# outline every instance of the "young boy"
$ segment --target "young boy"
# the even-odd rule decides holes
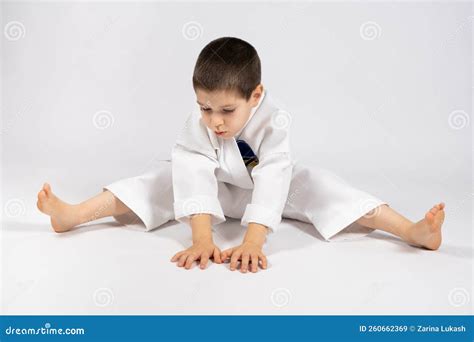
[[[49,184],[45,183],[38,195],[37,208],[51,217],[51,225],[56,232],[65,232],[77,225],[100,218],[110,216],[127,225],[137,224],[148,232],[173,219],[189,224],[192,229],[192,246],[174,255],[170,260],[187,269],[197,260],[204,269],[210,258],[219,264],[230,258],[230,269],[235,271],[240,260],[240,272],[256,272],[259,264],[264,270],[268,265],[262,249],[267,233],[277,231],[282,217],[312,223],[327,241],[336,234],[356,228],[365,235],[377,229],[396,235],[411,245],[432,250],[438,249],[441,243],[441,227],[444,220],[444,203],[435,204],[421,220],[415,223],[391,209],[387,203],[363,191],[356,189],[337,176],[322,168],[306,167],[295,162],[290,155],[289,130],[291,119],[290,115],[277,107],[261,83],[261,67],[258,52],[248,43],[238,38],[224,37],[210,42],[200,53],[194,70],[193,84],[200,110],[190,115],[173,148],[171,160],[162,160],[156,169],[139,176],[120,180],[103,188],[102,193],[77,205],[67,204],[54,195]],[[225,221],[225,216],[241,219],[241,224],[248,227],[241,245],[222,251],[213,242],[211,226]]]

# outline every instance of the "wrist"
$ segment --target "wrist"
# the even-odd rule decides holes
[[[213,242],[213,238],[211,230],[209,228],[209,231],[202,231],[195,233],[193,231],[193,235],[192,238],[193,244],[207,242]]]
[[[260,224],[254,223],[250,222],[252,223],[249,223],[247,231],[244,238],[243,242],[252,243],[257,245],[261,248],[264,244],[266,239],[267,230],[266,226]]]
[[[212,242],[212,229],[210,215],[206,214],[197,214],[191,216],[192,240],[194,244],[200,242]]]

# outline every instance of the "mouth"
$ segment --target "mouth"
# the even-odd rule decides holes
[[[226,133],[226,131],[220,132],[215,131],[215,134],[218,135],[222,135]]]

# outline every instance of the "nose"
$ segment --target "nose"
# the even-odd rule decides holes
[[[223,119],[219,115],[213,114],[211,116],[211,124],[212,126],[217,128],[217,130],[219,126],[223,125]]]

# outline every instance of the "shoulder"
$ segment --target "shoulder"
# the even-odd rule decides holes
[[[291,124],[292,120],[291,114],[284,108],[282,104],[279,103],[277,99],[272,96],[272,95],[267,93],[262,104],[264,104],[264,113],[267,115],[264,115],[267,122],[272,129],[289,129]]]
[[[247,138],[253,137],[255,147],[260,153],[273,152],[289,152],[290,148],[289,143],[290,130],[292,121],[292,117],[290,113],[281,107],[275,99],[266,91],[265,95],[260,106],[248,126],[245,133]]]

